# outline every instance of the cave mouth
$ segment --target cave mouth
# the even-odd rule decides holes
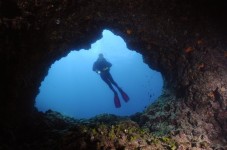
[[[87,119],[102,114],[112,114],[120,116],[129,116],[142,111],[149,105],[155,101],[161,94],[163,86],[163,80],[160,72],[150,69],[143,61],[142,55],[134,51],[128,49],[124,41],[121,37],[114,35],[110,30],[103,30],[103,38],[91,45],[91,50],[73,50],[66,56],[55,62],[50,68],[47,75],[41,84],[39,89],[40,91],[36,98],[35,107],[40,111],[45,112],[49,110],[56,111],[64,115],[72,117],[76,119]],[[116,108],[114,105],[114,95],[106,83],[101,79],[100,75],[92,70],[93,63],[96,61],[100,53],[103,54],[107,61],[111,62],[112,66],[110,72],[116,83],[127,93],[130,98],[129,102],[124,101],[119,92],[118,93],[121,104],[121,108]],[[118,90],[113,86],[116,91]]]

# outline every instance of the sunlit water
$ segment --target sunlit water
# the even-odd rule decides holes
[[[147,64],[144,64],[142,57],[139,53],[127,49],[126,44],[122,38],[113,34],[113,33],[107,30],[103,30],[103,38],[92,45],[90,50],[71,51],[67,56],[54,63],[49,70],[48,75],[41,84],[40,91],[36,98],[36,106],[39,110],[44,112],[50,109],[60,112],[65,115],[67,115],[78,119],[83,118],[89,118],[99,114],[105,113],[123,116],[131,115],[137,112],[142,112],[144,108],[156,100],[161,93],[163,84],[163,80],[160,73],[150,69]],[[99,75],[92,70],[93,63],[96,61],[99,53],[103,53],[105,58],[113,65],[110,71],[114,79],[118,84],[130,97],[130,101],[126,103],[123,100],[119,95],[121,103],[121,108],[115,108],[113,98],[113,93]]]

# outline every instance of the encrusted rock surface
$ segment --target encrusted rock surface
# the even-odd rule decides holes
[[[95,148],[106,149],[131,149],[130,142],[126,140],[121,144],[114,144],[114,139],[107,140],[106,133],[93,136],[94,144],[88,139],[93,129],[89,126],[93,124],[94,131],[98,131],[98,123],[96,119],[84,125],[84,121],[77,121],[63,117],[59,114],[54,113],[52,118],[47,114],[40,114],[34,107],[34,101],[40,85],[52,63],[64,56],[72,49],[89,49],[91,44],[101,38],[102,29],[109,29],[115,34],[121,36],[125,41],[130,49],[140,52],[143,56],[145,61],[151,68],[161,72],[164,79],[163,95],[143,113],[126,118],[111,117],[115,121],[110,124],[106,121],[103,126],[107,132],[112,131],[111,125],[118,126],[128,124],[136,128],[136,133],[141,137],[139,128],[146,129],[145,137],[141,138],[141,145],[154,145],[147,149],[185,149],[227,149],[227,35],[227,15],[226,2],[222,0],[217,1],[207,0],[190,1],[186,0],[140,0],[136,1],[130,0],[51,0],[0,0],[0,63],[1,67],[0,90],[0,114],[1,119],[0,130],[0,149],[55,149],[64,149],[60,146],[72,145],[68,149],[72,149],[79,144],[81,149]],[[160,143],[154,146],[155,142],[147,142],[148,138],[159,139]],[[123,130],[118,131],[113,128],[114,133],[126,136]],[[88,132],[79,131],[82,124]],[[173,140],[175,144],[171,144],[167,142]],[[164,145],[168,143],[166,147],[157,147]],[[163,140],[163,136],[169,138]],[[109,141],[109,147],[105,141]],[[106,120],[104,116],[101,120]],[[74,137],[76,139],[73,146]],[[41,140],[44,144],[40,145]],[[106,116],[107,120],[110,116]]]

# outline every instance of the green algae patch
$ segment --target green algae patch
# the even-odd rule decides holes
[[[109,124],[99,123],[95,125],[89,126],[90,125],[84,126],[78,126],[74,128],[69,130],[69,134],[63,137],[62,144],[67,146],[69,150],[73,148],[90,149],[164,149],[175,150],[177,146],[173,140],[168,137],[158,137],[151,134],[147,128],[140,128],[137,123],[130,120],[122,121],[111,125]]]
[[[177,149],[177,143],[169,137],[162,137],[160,138],[159,138],[162,142],[166,144],[166,146],[165,144],[166,148],[171,149],[169,150],[173,150]]]

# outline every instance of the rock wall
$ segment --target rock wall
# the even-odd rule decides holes
[[[92,43],[101,38],[102,29],[109,29],[115,34],[121,36],[127,44],[128,48],[136,50],[143,55],[145,61],[151,68],[161,72],[165,81],[164,91],[158,102],[152,105],[140,116],[136,119],[140,125],[148,127],[150,131],[161,135],[169,133],[178,141],[182,140],[183,146],[190,147],[197,146],[196,143],[191,144],[195,138],[205,139],[209,144],[226,145],[227,125],[227,72],[226,11],[226,4],[224,0],[216,2],[209,0],[188,1],[170,0],[168,2],[163,0],[140,0],[136,1],[128,0],[108,0],[104,1],[100,0],[65,0],[61,1],[51,0],[0,0],[0,56],[1,72],[0,85],[1,95],[0,110],[2,121],[2,129],[12,130],[15,134],[19,134],[22,129],[27,127],[26,123],[31,121],[31,117],[38,114],[34,107],[34,101],[37,94],[41,82],[47,74],[48,69],[53,62],[68,54],[71,49],[89,49]]]

